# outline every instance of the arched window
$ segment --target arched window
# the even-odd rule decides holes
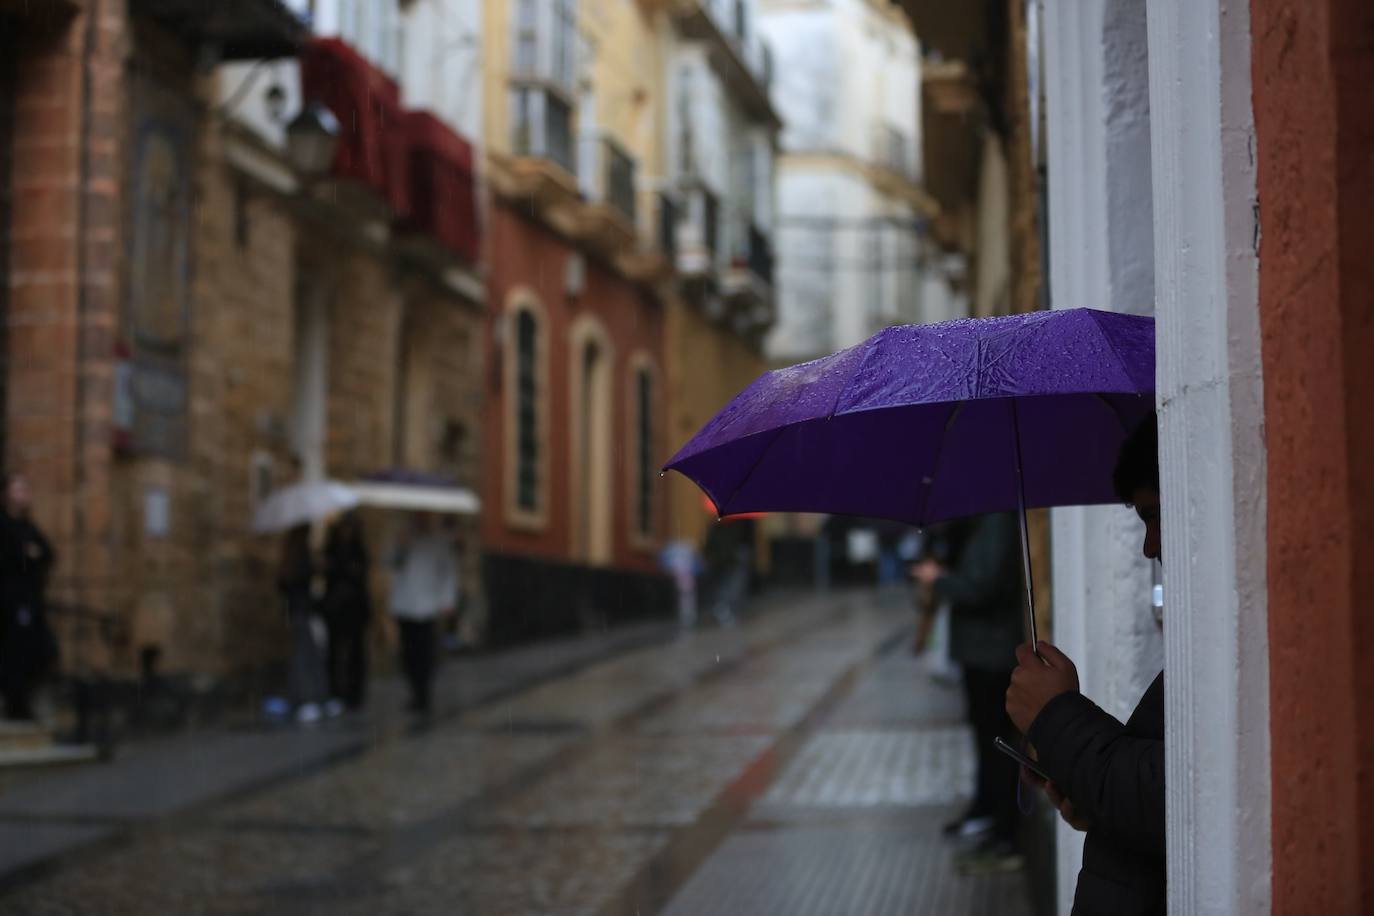
[[[515,527],[542,530],[547,523],[548,485],[547,347],[544,309],[529,290],[517,290],[508,300],[503,334],[504,484],[504,502],[507,522]]]
[[[656,408],[658,380],[654,362],[647,353],[638,353],[630,360],[627,413],[629,440],[630,471],[628,509],[631,542],[642,549],[655,549],[655,536],[658,525],[657,496],[658,462],[661,458],[656,441],[658,417]]]
[[[653,492],[654,467],[653,440],[653,379],[651,373],[644,367],[635,372],[636,422],[636,486],[635,519],[636,532],[646,538],[652,537],[654,531]]]
[[[515,361],[516,383],[514,392],[516,427],[516,506],[523,511],[537,513],[540,509],[540,450],[538,414],[539,389],[538,368],[538,326],[536,317],[530,309],[521,309],[516,313],[515,328]]]

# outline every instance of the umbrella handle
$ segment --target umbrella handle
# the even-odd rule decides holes
[[[1028,622],[1028,629],[1032,650],[1039,658],[1032,569],[1030,559],[1025,488],[1017,401],[1014,397],[1009,399],[1011,414],[1017,483],[1020,540]]]

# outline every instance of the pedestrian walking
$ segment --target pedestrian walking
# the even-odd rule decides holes
[[[1166,912],[1165,819],[1165,772],[1163,672],[1153,681],[1124,725],[1081,694],[1075,664],[1058,649],[1042,641],[1038,658],[1027,644],[1016,649],[1019,661],[1006,696],[1006,708],[1013,721],[1024,730],[1050,782],[1039,783],[1067,823],[1086,834],[1080,873],[1072,910],[1073,916],[1161,916]],[[1134,507],[1145,526],[1143,554],[1154,561],[1161,558],[1160,495],[1156,417],[1151,413],[1123,446],[1112,479],[1119,498]]]
[[[749,519],[723,519],[710,527],[704,548],[706,570],[712,584],[711,605],[713,615],[719,625],[728,626],[735,622],[738,609],[747,594],[753,554],[753,522]]]
[[[428,715],[432,706],[432,686],[436,663],[437,625],[439,618],[453,615],[459,587],[459,574],[454,540],[437,527],[431,515],[423,514],[416,517],[412,529],[397,546],[393,554],[390,608],[400,630],[401,660],[410,688],[409,711]]]
[[[677,591],[679,624],[682,630],[690,630],[695,626],[698,612],[697,603],[697,583],[701,562],[694,546],[689,539],[679,538],[666,545],[661,552],[660,561],[663,568],[673,579]]]
[[[371,615],[371,600],[369,588],[369,557],[361,521],[356,511],[349,511],[328,530],[325,553],[326,585],[324,607],[328,633],[327,666],[330,697],[350,709],[361,709],[366,697],[367,665],[367,630]]]
[[[47,616],[46,589],[56,556],[51,544],[31,517],[31,493],[27,479],[21,474],[6,475],[3,504],[0,508],[0,691],[3,695],[5,717],[14,720],[32,720],[34,716],[32,701],[33,693],[45,677],[55,669],[58,658],[57,641]]]
[[[328,695],[323,655],[316,634],[316,566],[311,551],[309,525],[301,524],[288,530],[283,540],[276,584],[285,602],[291,645],[288,676],[288,696],[298,721],[303,724],[312,724],[320,720],[323,714],[322,705]]]
[[[974,798],[962,816],[946,825],[946,836],[977,839],[977,845],[959,856],[960,869],[967,872],[1018,869],[1023,862],[1016,846],[1018,765],[995,749],[994,740],[999,737],[1012,744],[1020,740],[1004,705],[1014,663],[1016,646],[1023,639],[1017,522],[1013,513],[994,513],[951,525],[952,555],[948,566],[930,556],[913,570],[919,583],[930,589],[936,600],[949,603],[949,655],[961,665],[968,716],[976,739],[977,773]]]

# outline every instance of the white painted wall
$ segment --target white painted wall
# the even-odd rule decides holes
[[[403,103],[407,108],[429,110],[465,138],[477,145],[482,143],[482,112],[483,96],[481,55],[483,46],[482,7],[480,0],[419,0],[410,6],[402,18],[399,69]]]
[[[1257,286],[1258,246],[1248,4],[1208,0],[1150,0],[1148,20],[1161,458],[1165,487],[1162,516],[1166,601],[1172,609],[1166,630],[1166,708],[1168,888],[1170,912],[1211,916],[1268,913],[1271,902],[1270,782],[1263,416]]]
[[[481,46],[481,0],[417,0],[403,14],[391,3],[374,3],[370,0],[317,0],[312,28],[320,36],[340,36],[398,81],[406,108],[430,110],[468,140],[480,145],[482,125]],[[300,68],[293,59],[275,61],[235,63],[219,68],[220,103],[233,102],[228,114],[276,147],[284,146],[284,125],[301,109]],[[266,104],[266,90],[275,84],[285,92],[284,120],[273,120]],[[299,14],[305,10],[304,0],[294,0],[288,5]]]
[[[1054,308],[1095,307],[1148,315],[1154,308],[1154,268],[1145,0],[1084,0],[1070,9],[1055,3],[1045,4],[1045,72],[1047,103],[1050,282]],[[1083,691],[1113,715],[1125,720],[1163,664],[1163,639],[1150,607],[1151,569],[1141,553],[1142,525],[1125,507],[1072,507],[1052,510],[1055,642],[1077,663]],[[1060,822],[1057,840],[1059,912],[1069,913],[1082,856],[1082,835]]]
[[[717,270],[726,269],[733,253],[743,254],[747,247],[747,230],[751,222],[767,235],[776,232],[777,147],[774,130],[749,113],[711,64],[712,49],[705,43],[676,36],[668,42],[667,105],[666,117],[668,186],[701,184],[719,200],[719,244]],[[680,241],[696,238],[700,228],[694,203],[690,199],[687,222],[679,234]],[[754,43],[760,41],[755,30],[751,28]]]
[[[865,0],[801,3],[764,0],[760,28],[773,47],[778,66],[772,97],[785,123],[777,188],[778,321],[767,345],[770,357],[783,362],[859,343],[884,324],[943,317],[955,307],[946,283],[926,283],[917,266],[920,242],[913,228],[918,216],[910,206],[882,193],[863,176],[863,165],[883,158],[879,128],[890,125],[908,138],[908,170],[919,174],[919,64],[916,38],[907,28],[895,28],[884,7]]]

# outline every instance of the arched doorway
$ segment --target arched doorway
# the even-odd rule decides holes
[[[573,557],[589,565],[610,565],[613,556],[612,522],[612,378],[613,352],[604,329],[592,319],[583,319],[570,336],[572,380],[570,391],[572,431],[571,456],[571,528]]]

